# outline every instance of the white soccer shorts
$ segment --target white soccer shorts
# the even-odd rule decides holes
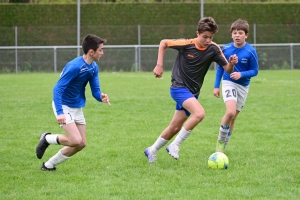
[[[233,100],[237,102],[236,108],[239,112],[242,109],[246,101],[248,94],[249,90],[249,86],[243,86],[230,81],[222,80],[222,94],[224,102],[228,101],[229,100]]]
[[[86,124],[85,118],[83,113],[82,108],[71,108],[65,105],[62,105],[63,111],[66,118],[66,124],[70,124],[70,123],[74,122],[78,124]],[[52,100],[52,106],[54,113],[54,114],[57,118],[56,108],[54,103]]]

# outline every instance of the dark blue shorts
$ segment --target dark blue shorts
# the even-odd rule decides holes
[[[176,110],[184,110],[187,116],[190,116],[190,114],[182,105],[184,101],[190,98],[194,98],[198,99],[198,95],[194,96],[188,89],[184,88],[170,88],[170,92],[171,96],[176,103]]]

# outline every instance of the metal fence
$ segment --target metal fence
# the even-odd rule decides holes
[[[0,46],[59,46],[78,45],[78,33],[81,37],[81,40],[87,34],[92,33],[101,37],[107,39],[107,45],[154,45],[159,44],[159,41],[164,38],[192,38],[196,37],[197,24],[193,25],[142,25],[110,26],[106,25],[100,26],[81,26],[79,34],[76,26],[26,26],[4,27],[0,27],[1,36],[0,39]],[[250,24],[250,31],[247,41],[252,44],[277,43],[300,43],[300,24]],[[227,43],[232,40],[230,30],[231,24],[218,24],[219,30],[214,36],[214,42],[221,44]]]
[[[60,72],[66,64],[69,61],[76,57],[79,48],[81,52],[81,46],[0,46],[0,73],[11,73],[34,72]],[[158,45],[104,45],[104,54],[99,62],[97,62],[101,71],[129,71],[133,72],[144,71],[152,71],[156,64],[158,49]],[[283,44],[252,44],[256,49],[258,54],[260,70],[295,69],[300,69],[300,43],[287,43]],[[171,49],[167,49],[164,61],[164,67],[166,71],[171,70],[178,51]],[[216,65],[214,62],[209,69],[213,70],[216,68]]]

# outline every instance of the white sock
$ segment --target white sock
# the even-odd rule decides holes
[[[52,168],[57,165],[65,161],[71,157],[64,156],[61,152],[61,150],[59,150],[57,154],[56,154],[48,160],[45,164],[46,167],[48,168]]]
[[[225,125],[221,125],[219,131],[218,141],[221,142],[225,142],[227,136],[229,131],[229,126]]]
[[[186,140],[192,132],[191,130],[188,131],[187,132],[183,126],[182,128],[178,134],[175,139],[171,144],[175,144],[179,146],[182,142]]]
[[[151,147],[150,150],[151,148],[151,152],[155,154],[158,150],[168,143],[169,140],[166,140],[160,136],[159,136],[157,140],[155,142]]]
[[[47,136],[45,137],[47,142],[50,144],[59,144],[58,138],[58,134],[47,134],[49,135],[45,135]]]
[[[227,136],[226,137],[225,142],[227,145],[229,141],[232,134],[233,133],[229,131]]]

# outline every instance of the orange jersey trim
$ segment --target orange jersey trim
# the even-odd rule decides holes
[[[207,48],[202,48],[198,46],[196,42],[196,38],[192,38],[194,39],[182,39],[172,40],[168,40],[167,45],[168,43],[168,47],[171,46],[182,46],[192,44],[194,44],[198,50],[204,50]]]
[[[214,42],[210,42],[215,45],[216,45],[221,53],[221,54],[225,59],[227,62],[228,62],[222,50],[218,44]]]
[[[194,39],[182,39],[172,40],[168,40],[167,45],[169,46],[167,47],[172,46],[182,46],[190,44],[194,44],[197,49],[200,50],[205,50],[206,48],[198,46],[196,40],[196,38],[192,38]]]

